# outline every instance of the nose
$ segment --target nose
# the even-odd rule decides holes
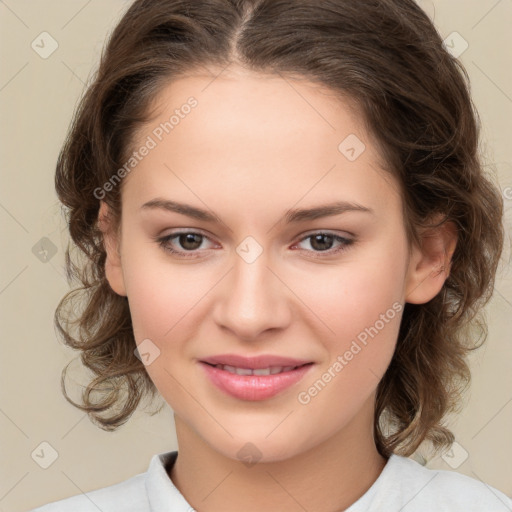
[[[254,340],[264,335],[266,331],[283,329],[289,324],[291,316],[291,307],[290,298],[293,294],[273,268],[265,251],[255,261],[248,262],[235,253],[233,267],[226,277],[222,280],[223,284],[220,289],[220,297],[216,297],[215,321],[221,329],[228,330],[238,338],[246,340]]]

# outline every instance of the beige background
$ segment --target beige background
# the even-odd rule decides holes
[[[53,328],[53,313],[57,303],[67,289],[63,268],[63,246],[65,231],[53,186],[54,165],[76,103],[95,65],[105,37],[129,2],[118,0],[48,1],[0,0],[0,81],[1,143],[0,222],[2,245],[0,275],[0,314],[2,334],[0,405],[0,511],[20,512],[45,503],[116,483],[147,469],[151,455],[177,448],[171,409],[167,406],[155,417],[138,411],[117,433],[107,433],[94,426],[85,415],[66,402],[60,393],[60,375],[63,365],[77,355],[58,341]],[[494,298],[487,309],[490,331],[487,345],[472,358],[473,383],[462,415],[450,422],[458,441],[451,454],[428,461],[428,467],[455,470],[481,480],[512,496],[512,346],[510,332],[512,312],[512,280],[507,264],[511,251],[506,248]],[[506,200],[508,239],[510,245],[512,198],[512,55],[512,3],[508,0],[424,0],[419,3],[434,20],[444,39],[456,30],[470,45],[461,58],[471,76],[473,97],[483,122],[482,140],[491,170],[495,166]],[[31,47],[31,43],[45,30],[58,42],[58,49],[44,60]],[[46,440],[58,453],[58,458],[47,470],[40,467],[30,455]],[[31,250],[45,236],[57,247],[57,253],[44,264]]]

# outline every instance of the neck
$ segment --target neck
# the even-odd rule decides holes
[[[253,512],[281,510],[327,512],[346,509],[364,494],[379,476],[387,461],[377,450],[373,438],[373,401],[368,401],[358,415],[340,431],[313,448],[286,459],[247,466],[240,461],[229,458],[215,450],[176,415],[175,419],[179,450],[177,459],[168,476],[192,507],[203,512],[217,511],[230,512],[240,511]]]

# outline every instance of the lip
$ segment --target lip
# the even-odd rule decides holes
[[[249,357],[242,356],[234,354],[221,354],[219,355],[203,358],[199,361],[208,363],[213,365],[220,364],[232,366],[240,368],[257,369],[267,368],[273,366],[300,366],[308,363],[312,363],[312,361],[298,359],[275,355],[264,355]]]
[[[237,399],[249,401],[260,401],[273,397],[297,383],[309,372],[315,363],[309,362],[292,370],[271,375],[242,375],[234,374],[222,369],[213,366],[201,360],[199,363],[204,370],[210,381],[219,389],[225,393]],[[269,366],[293,366],[292,365],[274,364]],[[226,363],[216,363],[219,364],[228,364]]]

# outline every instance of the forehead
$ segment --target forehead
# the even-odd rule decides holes
[[[135,150],[151,138],[155,146],[138,164],[127,180],[136,182],[137,195],[149,199],[163,188],[170,191],[179,188],[192,198],[194,191],[210,197],[212,190],[226,198],[233,192],[246,195],[244,204],[270,204],[274,201],[296,201],[307,193],[313,202],[316,196],[323,199],[338,199],[336,192],[344,189],[345,199],[363,201],[383,180],[396,189],[390,175],[381,169],[383,163],[374,143],[364,129],[363,119],[352,101],[304,78],[292,78],[281,75],[265,75],[234,68],[224,72],[191,74],[167,84],[155,98],[150,108],[151,120],[138,131]],[[355,149],[357,158],[353,159],[350,149]]]
[[[198,102],[192,113],[200,111],[200,115],[190,115],[186,124],[199,135],[222,134],[231,129],[230,135],[238,135],[236,142],[248,142],[248,134],[256,143],[264,139],[267,143],[272,140],[276,145],[288,138],[292,143],[295,137],[307,135],[313,142],[336,143],[341,134],[339,128],[362,132],[362,118],[354,101],[304,77],[292,77],[281,74],[262,74],[236,67],[225,70],[213,70],[209,73],[195,73],[176,79],[163,88],[154,99],[150,108],[156,117],[153,121],[168,119],[175,109],[180,110],[192,96]]]

